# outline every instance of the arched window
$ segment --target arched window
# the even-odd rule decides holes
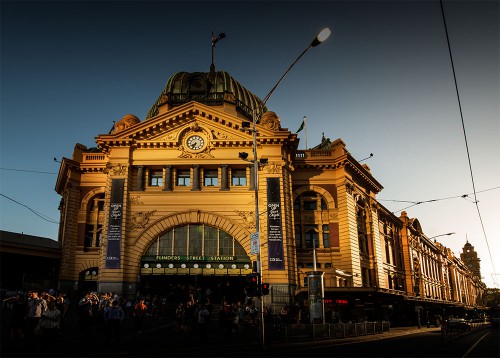
[[[146,251],[145,256],[171,255],[182,256],[248,256],[242,245],[233,237],[228,233],[215,227],[203,224],[188,224],[188,225],[176,227],[164,233],[153,242]]]
[[[296,248],[313,248],[313,240],[315,248],[331,248],[330,238],[329,215],[323,212],[328,210],[328,205],[326,199],[319,194],[313,191],[306,191],[294,200],[295,230]],[[318,238],[322,238],[321,242]]]
[[[104,207],[105,193],[99,193],[91,198],[87,203],[86,217],[85,221],[84,244],[84,249],[95,247],[99,247],[101,243],[101,239],[103,223],[104,219]]]
[[[364,207],[360,206],[358,206],[357,211],[357,226],[358,232],[359,250],[361,254],[369,255],[368,254],[368,239],[366,229],[367,231],[366,224],[366,213]]]

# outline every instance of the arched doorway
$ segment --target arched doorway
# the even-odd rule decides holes
[[[91,267],[79,273],[79,279],[78,292],[80,296],[88,292],[97,292],[97,281],[99,272],[98,267]]]
[[[205,300],[208,295],[211,302],[217,304],[223,301],[235,302],[244,299],[245,275],[252,272],[252,263],[244,248],[235,237],[218,227],[202,223],[191,223],[173,227],[161,234],[149,245],[141,259],[140,280],[140,293],[147,295],[160,295],[167,298],[172,302],[185,302],[193,297],[194,301]]]

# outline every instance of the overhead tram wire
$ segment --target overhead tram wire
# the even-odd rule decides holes
[[[48,222],[56,224],[58,224],[60,223],[56,221],[45,215],[38,212],[24,204],[21,203],[1,193],[0,192],[0,196],[2,196],[26,208],[42,219]]]
[[[30,170],[20,169],[6,168],[0,167],[0,170],[14,171],[25,172],[37,173],[42,174],[47,174],[56,175],[59,173],[51,172],[40,171]]]
[[[473,194],[480,193],[493,190],[500,189],[500,185],[499,187],[495,187],[478,191],[474,192],[476,193],[465,194],[454,196],[435,199],[426,200],[418,201],[400,200],[386,199],[376,199],[379,201],[387,201],[394,202],[409,203],[414,204],[404,208],[394,211],[393,213],[401,211],[406,209],[420,204],[439,201],[459,198],[463,198],[463,199],[467,200],[468,196]],[[477,200],[473,201],[470,202],[474,203],[477,203]]]
[[[450,43],[447,26],[443,5],[443,1],[440,0],[440,5],[446,37],[451,66],[453,74],[454,81],[461,120],[462,126],[466,149],[472,185],[474,193],[474,200],[480,221],[487,247],[491,262],[492,267],[495,274],[494,262],[492,256],[485,229],[481,214],[479,209],[476,192],[473,173],[467,139],[460,97],[456,76],[452,53]]]

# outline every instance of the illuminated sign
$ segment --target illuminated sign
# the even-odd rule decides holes
[[[346,305],[348,304],[348,300],[342,299],[335,299],[337,300],[329,299],[325,299],[323,300],[325,304],[333,304],[333,303],[342,305]]]

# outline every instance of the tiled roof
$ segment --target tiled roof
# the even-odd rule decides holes
[[[61,247],[60,243],[52,239],[36,236],[29,235],[22,233],[17,233],[0,230],[0,245],[13,245],[17,246],[38,247],[48,249],[60,249]]]

